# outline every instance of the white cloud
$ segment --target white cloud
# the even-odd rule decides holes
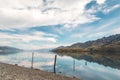
[[[82,38],[88,34],[89,33],[75,33],[77,34],[73,34],[69,37],[74,38]]]
[[[47,36],[54,37],[58,37],[58,35],[47,33],[42,32],[38,31],[36,31],[32,34],[39,36]]]
[[[42,32],[35,31],[35,32],[30,33],[16,34],[12,34],[4,33],[0,32],[0,37],[1,35],[0,40],[0,46],[10,46],[19,48],[24,49],[33,49],[31,50],[36,49],[38,49],[51,48],[49,49],[53,48],[57,48],[56,47],[64,45],[65,46],[70,45],[68,44],[59,44],[57,43],[57,39],[55,39],[59,36],[52,34],[50,34]]]
[[[103,14],[107,14],[114,10],[118,8],[120,8],[120,4],[116,4],[112,6],[108,5],[107,3],[103,2],[101,5],[101,3],[93,6],[89,9],[84,12],[90,14],[94,13],[99,12],[99,11],[105,13]],[[97,4],[99,1],[103,1],[101,0],[97,0]],[[108,2],[110,3],[111,2],[112,4],[113,1]],[[104,3],[104,4],[103,5],[103,3]]]
[[[98,4],[104,4],[106,0],[96,0]]]
[[[102,37],[106,34],[103,32],[95,32],[97,33],[93,33],[87,36],[87,37],[92,38],[100,36],[98,37]]]
[[[120,34],[120,25],[119,27],[106,32],[106,33],[113,34]]]
[[[103,10],[104,13],[108,13],[118,8],[120,8],[120,4],[117,4],[111,7],[109,7]]]
[[[120,34],[120,27],[119,26],[115,26],[116,28],[111,29],[113,30],[104,31],[104,28],[109,27],[110,27],[110,26],[106,24],[104,25],[100,28],[95,29],[94,31],[93,29],[91,33],[91,30],[87,31],[88,32],[78,33],[73,34],[69,37],[74,38],[78,39],[76,38],[83,39],[85,36],[85,38],[89,38],[89,40],[94,39],[92,40],[100,38],[111,35]]]
[[[6,46],[11,44],[11,42],[1,41],[0,39],[0,46]]]
[[[46,0],[46,2],[43,2],[43,0],[17,0],[13,1],[5,0],[0,0],[0,29],[18,28],[19,29],[23,28],[27,28],[35,26],[49,25],[64,24],[81,24],[95,21],[99,19],[96,16],[88,14],[86,15],[83,14],[85,10],[84,9],[87,3],[88,3],[92,0],[75,0],[77,1],[71,0]]]
[[[15,1],[6,0],[2,1],[4,0],[0,0],[1,6],[0,4],[1,8],[29,8],[29,7],[33,8],[37,7],[41,8],[43,4],[43,0],[13,0]]]
[[[52,42],[56,42],[56,38],[52,37],[50,37],[48,36],[55,36],[51,34],[49,34],[47,35],[48,34],[41,32],[37,32],[37,33],[36,35],[36,31],[34,35],[34,33],[32,34],[10,34],[4,33],[0,33],[1,39],[13,39],[13,41],[16,40],[14,41],[18,41],[22,40],[24,42],[37,41],[41,41]],[[48,37],[46,37],[45,38],[46,34]],[[39,33],[39,34],[38,35],[38,33]]]
[[[98,38],[101,38],[106,36],[106,37],[111,35],[120,34],[120,27],[119,26],[115,26],[115,28],[112,29],[112,30],[107,30],[107,31],[104,31],[104,28],[102,29],[102,28],[98,28],[98,29],[96,29],[96,32],[90,34],[88,33],[88,34],[86,34],[86,36],[87,38],[95,38],[96,37],[98,39]],[[109,25],[108,27],[110,27]],[[100,29],[101,29],[101,32]],[[104,26],[103,26],[104,27]]]
[[[80,38],[81,39],[85,37],[88,38],[95,38],[99,36],[99,38],[103,37],[105,34],[105,32],[99,32],[101,31],[96,32],[92,31],[94,32],[93,34],[90,30],[89,32],[81,33],[77,33],[70,36],[72,38]]]
[[[18,34],[12,34],[4,33],[0,32],[0,46],[10,46],[17,47],[23,49],[33,49],[48,48],[52,48],[57,46],[53,44],[55,44],[57,40],[56,37],[59,37],[57,35],[45,33],[43,32],[34,32],[30,33]],[[43,43],[49,43],[45,45],[40,45]]]

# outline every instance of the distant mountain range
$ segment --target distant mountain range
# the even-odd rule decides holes
[[[31,52],[42,52],[43,53],[48,52],[52,49],[49,48],[47,49],[42,49],[30,50],[26,50],[24,51]]]
[[[13,47],[7,46],[0,46],[0,54],[9,54],[13,53],[24,52],[22,51],[27,52],[40,52],[45,53],[50,51],[52,49],[48,48],[50,49],[42,49],[30,50],[25,50]]]
[[[73,52],[86,51],[90,51],[88,50],[93,49],[95,51],[106,51],[110,52],[111,50],[111,52],[116,51],[120,51],[120,34],[115,34],[117,35],[112,35],[108,37],[104,37],[96,40],[84,42],[85,43],[77,43],[73,44],[70,46],[64,46],[66,47],[61,46],[53,50],[53,51],[58,52]]]
[[[15,53],[23,51],[22,49],[14,48],[15,47],[4,46],[0,46],[0,54],[4,54]]]

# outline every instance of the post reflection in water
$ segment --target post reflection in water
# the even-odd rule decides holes
[[[73,57],[73,71],[75,71],[75,59]]]
[[[87,66],[87,62],[85,62],[85,66]]]

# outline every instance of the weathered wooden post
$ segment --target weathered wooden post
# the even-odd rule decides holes
[[[56,73],[56,65],[57,55],[55,55],[54,64],[54,73]]]
[[[33,69],[34,57],[34,53],[32,53],[32,58],[31,65],[31,69]]]

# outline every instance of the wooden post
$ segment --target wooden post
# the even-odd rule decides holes
[[[57,55],[55,55],[54,64],[54,73],[56,73],[56,65]]]
[[[31,65],[31,69],[33,69],[34,57],[34,53],[32,53],[32,58]]]

